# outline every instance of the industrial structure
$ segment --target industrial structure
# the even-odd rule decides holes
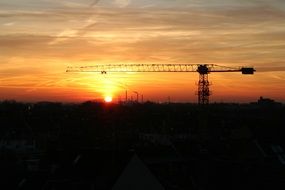
[[[223,66],[212,64],[100,64],[92,66],[70,67],[67,68],[66,72],[99,72],[102,74],[106,74],[109,72],[198,72],[199,74],[198,89],[197,93],[198,97],[198,104],[208,104],[211,93],[210,88],[209,90],[210,83],[208,79],[208,74],[214,72],[240,72],[243,74],[254,74],[255,70],[253,67],[231,67]]]

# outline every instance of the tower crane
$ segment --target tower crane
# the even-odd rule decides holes
[[[208,74],[216,72],[241,72],[242,74],[251,75],[256,71],[253,67],[232,67],[224,66],[213,64],[100,64],[96,65],[90,66],[68,67],[66,72],[97,72],[103,74],[107,74],[107,72],[198,72],[199,74],[198,89],[197,93],[198,97],[198,104],[208,104],[211,93],[209,86],[211,85],[208,79]]]

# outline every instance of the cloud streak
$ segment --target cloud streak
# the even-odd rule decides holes
[[[258,72],[277,72],[275,71],[280,72],[285,72],[285,64],[285,63],[282,63],[282,65],[284,65],[284,66],[273,66],[258,67],[256,68]],[[285,80],[285,77],[284,78]]]

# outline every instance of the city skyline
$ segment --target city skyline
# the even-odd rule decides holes
[[[267,1],[263,0],[248,1],[240,0],[208,0],[204,1],[190,0],[180,0],[174,1],[158,0],[154,1],[146,0],[95,0],[67,0],[63,1],[49,0],[11,0],[0,2],[0,56],[1,60],[0,79],[0,100],[11,99],[22,101],[83,101],[93,99],[102,99],[107,96],[118,97],[124,97],[125,91],[136,91],[144,95],[146,100],[165,101],[170,96],[172,101],[183,102],[196,102],[196,97],[198,73],[125,73],[101,75],[94,73],[65,73],[67,66],[80,66],[100,64],[121,64],[148,63],[163,64],[167,63],[214,64],[229,66],[253,66],[257,71],[253,76],[244,76],[239,73],[213,73],[209,75],[209,79],[212,83],[211,89],[213,93],[209,101],[236,102],[252,102],[263,96],[285,102],[285,62],[285,2],[280,0]]]

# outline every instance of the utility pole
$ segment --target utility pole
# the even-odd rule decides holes
[[[134,91],[132,92],[136,94],[136,102],[139,102],[138,96],[139,98],[139,93],[136,91]]]

